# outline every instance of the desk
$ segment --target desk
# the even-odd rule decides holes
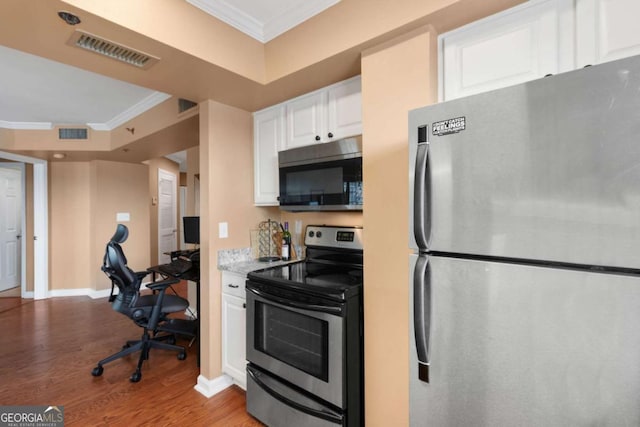
[[[199,322],[200,310],[200,275],[199,266],[195,266],[190,270],[178,276],[171,275],[161,269],[162,265],[148,267],[147,271],[152,272],[152,280],[156,282],[156,275],[159,274],[163,279],[168,278],[173,278],[183,280],[192,281],[196,283],[196,299],[197,297],[196,306],[196,338],[198,342],[198,346],[200,347],[200,326]],[[198,348],[198,352],[197,361],[199,367],[200,365],[200,348]]]

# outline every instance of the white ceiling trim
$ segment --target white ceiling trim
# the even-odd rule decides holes
[[[264,24],[263,33],[263,44],[273,39],[321,12],[337,3],[341,0],[324,0],[314,2],[310,1],[306,2],[301,6],[294,9],[290,9],[282,15]]]
[[[214,3],[209,0],[187,0],[187,2],[197,7],[211,15],[223,21],[250,36],[264,43],[264,35],[262,23],[240,10],[222,0]]]
[[[87,126],[98,131],[110,131],[143,113],[170,98],[172,96],[161,92],[155,92],[148,96],[141,101],[135,104],[105,123],[87,123]]]
[[[263,22],[224,0],[186,0],[187,2],[237,29],[263,43],[267,42],[305,21],[313,16],[338,3],[341,0],[318,0],[302,2],[294,7],[283,11],[280,15],[266,22]]]
[[[50,122],[16,122],[6,121],[0,120],[0,128],[12,129],[17,130],[49,130],[53,128],[53,124]]]
[[[172,96],[161,92],[154,92],[139,102],[130,107],[107,122],[103,123],[86,123],[86,125],[94,130],[101,131],[110,131],[143,113],[168,99]],[[0,128],[19,130],[49,130],[53,129],[53,123],[49,122],[15,122],[0,120]]]

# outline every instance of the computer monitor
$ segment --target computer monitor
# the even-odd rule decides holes
[[[184,216],[183,219],[184,242],[188,244],[199,244],[199,216]]]

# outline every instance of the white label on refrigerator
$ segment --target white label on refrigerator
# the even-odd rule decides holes
[[[441,136],[459,132],[465,130],[466,126],[466,117],[457,117],[459,118],[454,118],[436,122],[432,123],[432,134],[435,136]]]

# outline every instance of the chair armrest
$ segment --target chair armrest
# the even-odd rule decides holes
[[[169,278],[164,280],[149,283],[145,286],[150,289],[154,291],[159,291],[164,290],[170,286],[174,284],[178,283],[181,281],[178,279],[173,278]]]
[[[147,276],[150,272],[151,271],[136,271],[134,273],[138,279],[141,279]]]

